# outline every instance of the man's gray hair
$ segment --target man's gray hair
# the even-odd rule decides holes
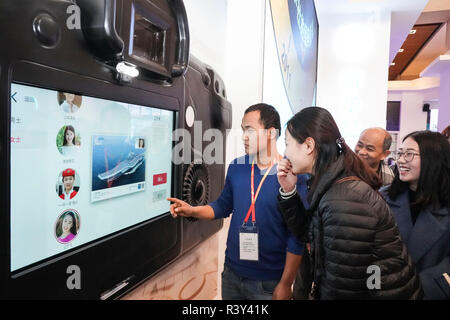
[[[388,131],[384,130],[385,132],[385,138],[383,142],[383,151],[386,151],[390,149],[392,142],[392,137]]]

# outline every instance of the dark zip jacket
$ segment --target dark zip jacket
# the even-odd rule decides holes
[[[422,299],[423,291],[413,263],[401,238],[391,210],[379,193],[361,180],[347,179],[348,175],[344,173],[343,157],[340,157],[321,178],[310,198],[310,210],[305,210],[298,194],[286,200],[278,196],[280,209],[290,231],[301,240],[308,240],[311,244],[312,269],[315,288],[313,295],[315,299]],[[376,283],[378,273],[380,282]]]

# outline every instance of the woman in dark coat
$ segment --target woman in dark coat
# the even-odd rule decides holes
[[[278,166],[278,178],[281,185],[279,199],[280,209],[291,232],[304,241],[309,233],[308,240],[311,244],[312,276],[314,281],[311,295],[316,299],[421,299],[423,294],[420,282],[406,248],[400,238],[399,232],[389,207],[376,190],[381,183],[378,177],[370,171],[345,143],[333,118],[327,110],[318,107],[304,108],[288,122],[286,133],[286,157]],[[306,212],[295,189],[296,175],[301,173],[312,173],[311,188],[307,198],[311,208]]]
[[[407,135],[395,155],[398,171],[391,186],[384,187],[380,190],[394,214],[402,238],[405,243],[419,274],[425,295],[425,299],[450,299],[450,216],[449,212],[450,202],[450,145],[445,137],[438,132],[420,131]]]

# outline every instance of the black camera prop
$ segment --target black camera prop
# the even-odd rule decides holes
[[[182,0],[155,1],[155,4],[142,0],[127,1],[113,0],[96,1],[88,0],[78,0],[77,3],[81,10],[81,24],[84,36],[95,55],[100,59],[114,66],[123,63],[125,68],[139,67],[150,72],[153,78],[170,79],[181,76],[186,72],[189,55],[189,32],[186,13]],[[123,27],[128,32],[119,34],[116,29],[116,16],[119,8],[122,16],[129,17],[122,21]],[[118,72],[120,80],[130,80],[126,73]]]

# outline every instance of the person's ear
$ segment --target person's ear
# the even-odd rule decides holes
[[[306,151],[308,155],[312,154],[314,152],[315,148],[315,142],[313,138],[311,137],[309,137],[305,139]]]
[[[390,155],[391,151],[390,150],[386,150],[383,155],[384,155],[382,159],[380,160],[384,160]]]
[[[270,139],[276,140],[278,135],[278,130],[272,127],[272,128],[269,129],[269,135]]]

